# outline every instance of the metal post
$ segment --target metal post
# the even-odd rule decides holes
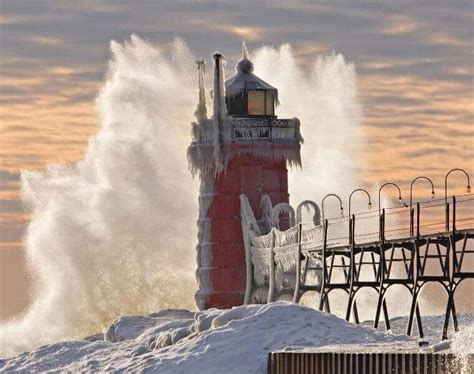
[[[450,265],[450,273],[449,280],[450,293],[452,294],[451,315],[452,313],[453,324],[455,331],[458,331],[458,324],[455,306],[454,293],[454,278],[456,270],[455,268],[456,264],[456,258],[457,256],[456,247],[456,198],[457,197],[453,196],[453,220],[451,238],[452,236],[451,254]]]
[[[355,244],[355,215],[352,215],[352,224],[351,228],[352,234],[352,244],[356,245]]]
[[[274,257],[275,235],[275,228],[272,228],[271,233],[271,242],[270,263],[270,269],[269,286],[269,290],[267,299],[267,303],[271,303],[272,302],[274,297],[275,283],[275,264]]]
[[[452,204],[453,214],[452,221],[453,219],[452,226],[453,235],[455,235],[456,227],[456,198],[454,195],[452,198]]]
[[[349,238],[350,257],[349,272],[348,276],[349,282],[349,294],[348,303],[346,311],[346,320],[349,321],[351,312],[353,310],[354,298],[354,281],[356,276],[355,263],[354,245],[353,234]],[[354,216],[352,216],[349,221],[349,225],[351,228],[351,232],[353,231],[352,228]]]
[[[329,302],[330,301],[326,300],[327,296],[325,288],[328,275],[327,273],[326,256],[327,235],[328,223],[327,219],[323,221],[323,237],[322,258],[323,274],[322,278],[320,296],[319,310],[322,311],[325,304],[326,306],[326,310],[329,314]]]
[[[349,215],[349,226],[348,224],[349,230],[349,243],[351,246],[352,242],[353,231],[352,222],[352,217],[354,216]]]
[[[302,236],[302,224],[300,221],[298,224],[298,244],[296,258],[296,271],[295,288],[294,292],[293,301],[294,303],[298,303],[301,278],[301,258]]]
[[[417,239],[419,239],[420,235],[420,221],[421,209],[420,204],[421,203],[417,202],[417,235]]]
[[[449,231],[449,216],[450,216],[449,212],[450,208],[446,198],[445,203],[445,231]]]
[[[354,299],[353,306],[353,314],[355,323],[358,324],[360,323],[358,310],[356,301]],[[355,242],[355,219],[355,215],[353,215],[352,218],[352,252],[354,252]],[[354,264],[353,271],[355,271],[355,261]],[[370,200],[369,203],[370,205]]]
[[[379,218],[379,240],[383,243],[385,240],[385,209],[382,209],[382,213]]]
[[[379,211],[379,241],[382,241],[382,216]]]

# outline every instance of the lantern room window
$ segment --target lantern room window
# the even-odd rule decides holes
[[[274,92],[270,91],[266,91],[266,115],[274,116],[275,101],[275,97]]]
[[[264,90],[249,90],[248,93],[248,101],[247,105],[248,115],[255,116],[274,116],[274,95],[272,92]]]
[[[248,114],[251,115],[265,115],[266,111],[265,100],[265,91],[249,91],[248,94]]]

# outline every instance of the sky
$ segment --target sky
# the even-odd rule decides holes
[[[109,47],[110,40],[124,41],[133,33],[153,43],[168,44],[176,37],[184,39],[196,54],[207,58],[217,49],[230,61],[238,61],[242,39],[251,49],[266,45],[291,44],[300,65],[304,67],[315,54],[339,52],[355,65],[358,75],[358,84],[364,107],[364,128],[368,141],[363,156],[368,162],[358,171],[367,185],[393,180],[406,189],[411,179],[422,174],[432,177],[441,189],[445,172],[454,167],[464,168],[474,176],[473,148],[474,96],[473,2],[469,1],[312,1],[150,1],[0,1],[0,302],[0,319],[16,312],[25,305],[24,297],[14,298],[10,284],[24,285],[27,281],[21,260],[21,238],[29,218],[23,211],[19,190],[20,170],[41,170],[51,163],[74,162],[82,157],[89,136],[95,133],[98,123],[94,100],[103,82],[110,54]],[[453,185],[466,186],[462,176],[453,176]]]

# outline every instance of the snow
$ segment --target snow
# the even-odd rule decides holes
[[[443,315],[422,315],[422,322],[424,334],[424,340],[435,344],[439,344],[445,316]],[[465,334],[470,328],[474,327],[474,314],[458,314],[457,316],[460,329],[459,334],[456,335],[456,339]],[[391,331],[396,334],[405,334],[408,323],[408,316],[400,316],[390,319],[390,323]],[[448,332],[448,336],[452,335],[453,329],[452,321],[451,319]],[[361,324],[367,326],[372,326],[374,321],[366,321]],[[413,328],[413,335],[417,337],[416,321]],[[469,345],[474,349],[474,344]],[[384,326],[383,321],[380,325]]]
[[[75,372],[82,371],[135,371],[169,373],[191,373],[195,372],[216,373],[266,373],[268,352],[283,350],[378,351],[397,350],[412,351],[418,349],[417,340],[403,335],[406,317],[392,319],[392,330],[388,332],[371,329],[369,320],[361,325],[355,325],[335,316],[293,303],[278,302],[264,305],[247,305],[225,310],[212,309],[195,313],[184,310],[165,310],[145,316],[124,316],[112,323],[104,334],[105,341],[70,341],[44,346],[32,352],[27,352],[8,359],[0,359],[0,372],[61,371]],[[425,331],[430,342],[437,342],[430,349],[437,352],[451,347],[454,353],[472,353],[474,315],[461,315],[459,319],[461,330],[451,342],[438,343],[444,316],[429,316],[424,318]]]
[[[162,373],[189,373],[193,372],[220,373],[266,373],[268,352],[293,347],[319,347],[344,344],[372,344],[389,343],[414,348],[417,342],[405,336],[392,334],[349,323],[333,315],[321,312],[296,304],[279,302],[265,305],[246,305],[227,310],[214,309],[193,313],[182,311],[166,311],[146,316],[133,316],[121,317],[110,326],[105,335],[108,341],[84,341],[65,342],[44,346],[31,353],[24,353],[12,358],[0,360],[0,371],[32,371],[57,370],[74,372],[81,371],[156,371]]]

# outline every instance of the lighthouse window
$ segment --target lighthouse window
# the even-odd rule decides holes
[[[266,107],[265,103],[266,95],[265,97],[266,92],[262,90],[260,91],[255,90],[253,91],[249,91],[248,94],[248,114],[251,115],[265,115],[266,113]]]
[[[273,116],[274,114],[274,103],[275,99],[274,97],[274,93],[270,91],[266,91],[266,115],[270,115]]]

